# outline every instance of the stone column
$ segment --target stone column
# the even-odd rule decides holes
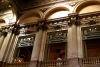
[[[34,44],[32,53],[31,57],[31,61],[29,67],[36,67],[37,66],[37,62],[39,59],[40,49],[42,41],[42,35],[43,37],[42,33],[43,35],[43,31],[44,30],[40,29],[39,30],[36,34]]]
[[[0,49],[1,51],[2,44],[5,38],[6,37],[2,35],[1,37],[0,35]]]
[[[44,57],[45,48],[47,37],[47,31],[44,31],[43,33],[41,46],[40,50],[39,61],[43,61]]]
[[[77,26],[77,33],[78,37],[77,35],[78,45],[78,56],[79,58],[83,58],[83,47],[82,40],[82,36],[81,27],[79,26]]]
[[[79,67],[79,63],[78,54],[78,50],[77,37],[77,18],[76,20],[77,15],[76,14],[72,14],[68,17],[70,17],[70,22],[71,24],[69,29],[68,30],[68,55],[67,53],[69,62],[68,65],[69,63],[68,67]]]
[[[2,67],[6,64],[4,64],[5,62],[3,60],[6,53],[6,50],[9,44],[11,38],[10,38],[12,34],[10,33],[8,33],[3,42],[0,52],[0,61],[2,61],[2,63],[1,67]]]
[[[70,58],[74,58],[78,57],[78,50],[77,37],[77,33],[76,20],[75,18],[72,18],[70,22],[72,25],[69,27],[68,32],[68,52],[67,56],[68,54],[68,60]]]
[[[13,42],[15,37],[13,33],[12,36],[10,38],[9,46],[8,44],[6,50],[3,60],[5,62],[8,60],[6,59],[10,57],[7,56],[9,56],[11,51],[10,51],[12,46],[13,46],[12,42]]]
[[[14,34],[13,40],[12,40],[10,48],[8,53],[8,57],[6,58],[6,62],[9,63],[11,63],[13,61],[14,57],[14,54],[16,53],[14,53],[17,46],[18,38],[18,36]]]

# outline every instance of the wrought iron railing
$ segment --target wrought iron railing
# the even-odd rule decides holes
[[[53,60],[51,61],[45,61],[41,62],[41,63],[40,67],[52,67],[63,66],[61,67],[66,66],[67,66],[68,63],[67,60],[62,60],[56,61],[58,60]]]

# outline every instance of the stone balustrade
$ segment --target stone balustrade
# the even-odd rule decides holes
[[[40,67],[56,67],[61,66],[62,67],[67,66],[68,63],[67,60],[62,60],[56,61],[58,60],[54,60],[50,61],[45,61],[41,62],[41,63]]]
[[[11,63],[7,64],[7,67],[28,67],[29,66],[29,62],[24,62],[22,63]]]

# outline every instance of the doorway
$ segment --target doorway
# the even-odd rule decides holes
[[[29,46],[25,47],[18,47],[17,55],[16,58],[15,62],[30,62],[32,52],[33,46]]]
[[[85,49],[86,57],[89,57],[87,58],[92,57],[100,57],[100,53],[97,51],[100,51],[100,38],[96,39],[93,39],[85,40]]]
[[[66,54],[67,50],[67,46],[65,45],[68,45],[64,42],[62,43],[58,43],[50,44],[46,45],[48,46],[46,51],[48,52],[46,52],[47,56],[46,59],[49,60],[57,60],[58,56],[59,57],[63,60],[65,60],[67,55]]]

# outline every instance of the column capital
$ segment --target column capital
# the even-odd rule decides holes
[[[20,26],[16,24],[12,24],[14,25],[10,25],[9,29],[11,33],[15,34],[16,35],[20,34],[19,33],[19,30]]]
[[[79,23],[77,21],[78,17],[78,13],[72,13],[68,15],[70,20],[69,22],[71,26],[73,24],[77,25]]]
[[[37,27],[37,31],[41,30],[40,29],[44,31],[48,29],[46,22],[46,19],[39,19],[38,22]]]
[[[8,33],[5,29],[0,29],[0,36],[7,36],[7,32]]]

